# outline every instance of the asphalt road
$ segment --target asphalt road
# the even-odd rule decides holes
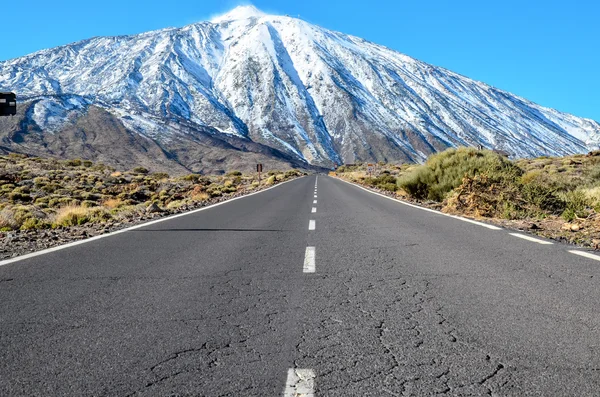
[[[569,253],[574,248],[560,244],[545,245],[515,237],[506,230],[496,230],[403,205],[332,178],[319,175],[315,199],[315,175],[292,181],[264,192],[191,214],[0,267],[0,396],[330,396],[475,395],[512,396],[597,396],[600,392],[600,262]]]

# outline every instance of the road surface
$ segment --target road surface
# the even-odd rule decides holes
[[[312,176],[294,180],[263,192],[190,214],[97,240],[0,266],[0,396],[401,396],[406,395],[597,396],[600,389],[600,261],[571,253],[574,247],[525,239],[507,230],[476,224],[407,206],[328,176]]]

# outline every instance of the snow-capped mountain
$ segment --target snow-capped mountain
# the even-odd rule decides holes
[[[170,142],[202,132],[213,137],[257,144],[295,160],[321,166],[359,161],[388,160],[422,161],[431,153],[450,147],[465,145],[502,149],[516,156],[561,155],[585,152],[600,144],[600,123],[537,105],[525,99],[359,38],[328,30],[288,16],[268,15],[251,6],[243,6],[210,21],[129,36],[94,38],[0,63],[0,90],[16,91],[21,103],[30,104],[25,115],[25,125],[35,126],[41,134],[57,134],[86,115],[91,106],[102,108],[129,130],[151,140],[178,158],[177,150],[169,147]],[[4,146],[11,147],[10,137],[3,136]]]

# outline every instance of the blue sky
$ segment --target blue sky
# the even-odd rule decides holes
[[[554,0],[444,0],[412,1],[316,0],[291,1],[255,0],[251,3],[264,11],[295,16],[327,28],[362,37],[429,63],[440,66],[527,98],[542,105],[600,121],[600,2],[593,0],[558,1]],[[17,8],[2,11],[3,30],[16,40],[0,45],[0,60],[15,58],[32,52],[96,36],[130,34],[174,26],[180,26],[207,19],[241,4],[250,3],[231,0],[107,0],[90,2],[78,0],[60,0],[52,1],[30,0],[25,3],[12,2]],[[26,4],[26,12],[19,8],[19,4]]]

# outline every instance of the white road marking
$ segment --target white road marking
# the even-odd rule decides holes
[[[314,195],[315,200],[317,197],[317,195]]]
[[[309,230],[315,230],[316,226],[316,224],[315,220],[310,220],[309,223]]]
[[[316,377],[314,370],[310,369],[289,369],[284,392],[284,397],[314,397],[314,380]]]
[[[517,233],[509,233],[510,235],[526,240],[538,243],[539,244],[548,245],[552,245],[553,243],[551,242],[535,238],[530,236]]]
[[[92,237],[87,239],[81,240],[50,248],[24,255],[0,261],[0,266],[8,265],[8,264],[32,258],[79,245],[87,243],[104,238],[113,236],[162,222],[189,215],[206,210],[235,201],[241,199],[265,192],[265,191],[273,189],[293,181],[291,180],[276,185],[263,190],[234,198],[218,203],[187,212],[166,217],[151,221],[113,232]]]
[[[480,222],[454,215],[443,213],[442,212],[422,207],[394,198],[375,192],[354,183],[346,181],[340,178],[336,178],[339,180],[346,183],[357,187],[368,192],[399,203],[408,206],[425,211],[448,217],[485,227],[492,230],[502,230],[502,228],[492,225]]]
[[[315,207],[313,207],[311,213],[316,213],[317,212],[317,208]]]
[[[317,204],[317,200],[315,200],[314,199],[313,204]]]
[[[600,256],[587,252],[581,251],[571,250],[567,252],[584,257],[598,261],[600,261]]]
[[[315,256],[316,252],[315,247],[307,247],[305,252],[305,256],[303,270],[304,273],[315,273],[315,267],[316,269],[315,260]]]

